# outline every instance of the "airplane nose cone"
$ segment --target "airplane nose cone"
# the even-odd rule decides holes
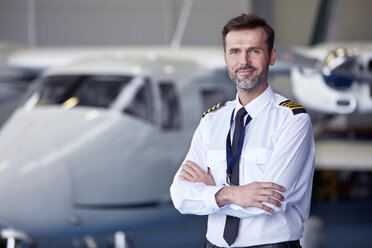
[[[74,149],[69,142],[88,127],[84,121],[69,122],[69,119],[85,117],[82,113],[75,113],[71,116],[61,115],[61,110],[57,111],[46,108],[41,110],[36,109],[28,112],[18,111],[6,124],[1,131],[0,136],[0,226],[16,227],[29,234],[42,235],[49,233],[56,233],[71,224],[69,220],[72,216],[71,176],[68,166],[68,156]],[[80,144],[71,144],[76,147]]]
[[[70,195],[70,186],[66,170],[60,166],[54,166],[53,169],[37,170],[27,173],[23,173],[13,168],[10,168],[14,165],[10,162],[9,167],[0,172],[0,200],[1,204],[0,211],[0,225],[7,227],[16,227],[26,233],[32,235],[43,235],[51,232],[62,231],[64,227],[68,224],[69,210],[68,200]]]

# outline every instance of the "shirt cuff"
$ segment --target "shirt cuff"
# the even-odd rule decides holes
[[[206,205],[213,213],[219,211],[220,209],[220,208],[217,204],[215,196],[218,191],[225,186],[222,185],[220,186],[208,186],[206,192],[205,192],[207,196],[206,199],[205,203]]]

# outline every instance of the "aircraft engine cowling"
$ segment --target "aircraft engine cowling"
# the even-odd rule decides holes
[[[357,73],[357,56],[358,52],[349,48],[337,48],[339,49],[332,50],[326,57],[322,68],[322,72],[324,80],[329,87],[339,90],[345,90],[350,88],[354,81],[356,77]]]
[[[371,113],[372,109],[372,97],[371,93],[372,79],[369,67],[369,62],[372,55],[369,49],[360,45],[354,45],[347,48],[339,47],[335,49],[328,46],[321,46],[314,48],[311,52],[312,58],[317,58],[318,62],[313,64],[313,66],[303,66],[299,63],[291,68],[291,74],[292,91],[297,101],[309,110],[330,114],[340,114]]]

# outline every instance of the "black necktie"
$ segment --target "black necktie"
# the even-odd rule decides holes
[[[226,220],[225,225],[223,237],[229,245],[230,246],[235,240],[237,236],[239,227],[239,223],[240,219],[236,217],[230,216],[226,216]],[[238,142],[239,136],[244,126],[244,117],[247,113],[247,112],[243,106],[237,113],[236,117],[235,126],[233,137],[232,148],[232,153],[235,154],[237,149]],[[232,169],[231,178],[231,184],[234,185],[239,185],[239,158],[234,165]]]

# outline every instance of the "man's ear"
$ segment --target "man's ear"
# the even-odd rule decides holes
[[[226,54],[225,50],[221,53],[223,54],[225,63],[227,64],[226,59]]]
[[[270,66],[274,65],[276,60],[276,52],[277,52],[276,48],[273,48],[270,55]]]

